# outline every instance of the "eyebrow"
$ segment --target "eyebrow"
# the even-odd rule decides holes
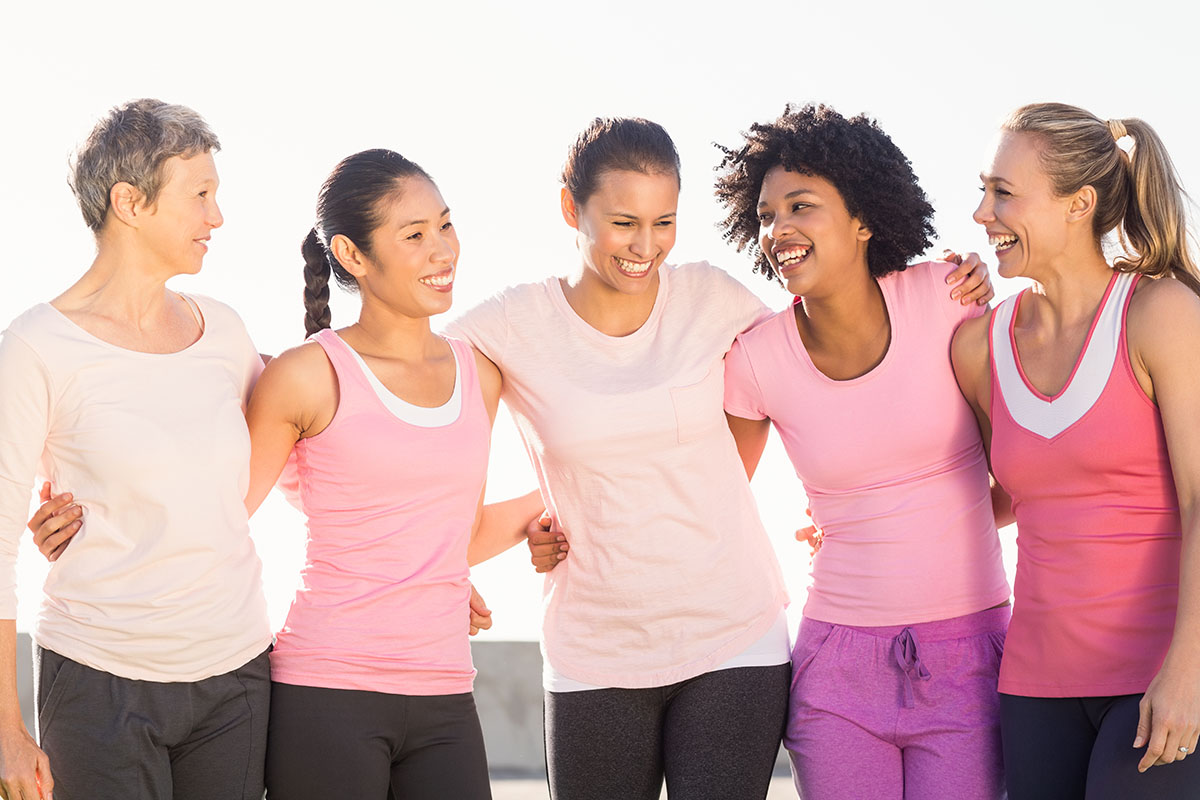
[[[611,217],[617,217],[636,221],[640,218],[636,215],[625,212],[615,212],[607,215]],[[660,220],[662,219],[673,218],[677,216],[676,212],[671,212],[656,218]]]
[[[982,173],[979,174],[980,180],[986,183],[1004,183],[1012,186],[1011,182],[1004,178],[999,176],[987,176]]]
[[[415,225],[428,224],[429,220],[425,219],[418,219],[406,222],[399,226],[402,229]],[[440,213],[439,218],[443,218],[450,214],[450,210],[448,206]]]
[[[817,193],[811,189],[801,188],[788,193],[784,197],[785,200],[792,199],[801,195],[816,195]],[[760,208],[768,205],[765,201],[759,200],[758,207]]]

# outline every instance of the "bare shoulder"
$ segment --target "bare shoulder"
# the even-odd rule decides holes
[[[1134,353],[1149,357],[1160,348],[1177,349],[1181,344],[1200,345],[1200,297],[1180,281],[1171,278],[1153,279],[1142,278],[1137,285],[1130,303],[1127,318],[1127,336],[1130,349]]]
[[[964,365],[973,364],[986,365],[989,357],[989,339],[991,315],[986,313],[982,316],[966,319],[957,328],[952,339],[951,354],[957,369],[960,362]]]
[[[255,396],[261,391],[271,394],[289,395],[304,405],[330,398],[336,398],[337,384],[336,374],[322,347],[315,342],[309,342],[287,350],[267,363],[256,388]]]

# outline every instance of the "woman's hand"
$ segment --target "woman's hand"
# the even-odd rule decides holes
[[[43,555],[51,562],[55,562],[82,526],[83,509],[73,502],[73,494],[67,492],[54,496],[51,492],[51,484],[47,482],[42,485],[39,497],[42,504],[26,525],[33,532],[35,544]]]
[[[472,583],[469,604],[470,612],[469,635],[474,636],[481,630],[486,630],[492,627],[491,611],[487,607],[485,602]]]
[[[812,524],[800,529],[795,532],[796,541],[807,542],[811,549],[810,554],[810,559],[816,555],[821,549],[823,542],[823,531],[814,525]],[[806,513],[811,521],[812,516],[812,512],[811,508],[806,508]]]
[[[953,287],[950,295],[952,299],[957,299],[963,305],[974,303],[983,306],[987,305],[995,295],[986,264],[982,261],[977,253],[970,252],[964,257],[951,250],[944,250],[943,260],[960,265],[946,277],[947,284]]]
[[[1147,746],[1146,752],[1138,765],[1139,772],[1144,772],[1152,766],[1165,765],[1195,753],[1200,732],[1200,665],[1187,665],[1179,669],[1174,668],[1168,659],[1150,684],[1140,703],[1140,716],[1133,747]]]
[[[553,524],[548,509],[538,517],[530,521],[526,529],[527,542],[531,555],[531,561],[537,573],[551,572],[566,556],[569,548],[565,535],[560,531],[552,530]]]

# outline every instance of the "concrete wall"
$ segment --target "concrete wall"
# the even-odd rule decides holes
[[[478,674],[475,683],[475,696],[484,733],[491,772],[496,777],[528,777],[544,775],[545,768],[543,741],[542,697],[541,680],[542,662],[537,642],[476,641],[472,643],[472,652]],[[28,729],[33,732],[33,695],[31,643],[28,634],[18,634],[18,684],[23,714]],[[786,774],[786,761],[782,755],[775,772]]]

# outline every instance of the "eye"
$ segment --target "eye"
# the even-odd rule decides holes
[[[758,214],[758,222],[760,226],[766,226],[770,224],[771,218],[770,214]]]
[[[630,228],[634,227],[634,223],[631,221],[614,221],[613,224],[618,227],[625,228]]]
[[[656,223],[660,227],[669,227],[674,224],[674,220],[661,220]]]
[[[792,211],[794,212],[802,210],[804,208],[810,207],[810,204],[798,202],[792,205]]]
[[[453,223],[448,220],[441,226],[441,230],[445,231],[450,229],[453,227]]]
[[[199,192],[199,196],[202,198],[207,198],[209,192],[206,190]]]
[[[997,188],[995,191],[997,195],[1006,196],[1011,196],[1011,192],[1000,188]]]
[[[422,240],[423,236],[421,232],[416,232],[405,238],[410,241],[417,241]]]

